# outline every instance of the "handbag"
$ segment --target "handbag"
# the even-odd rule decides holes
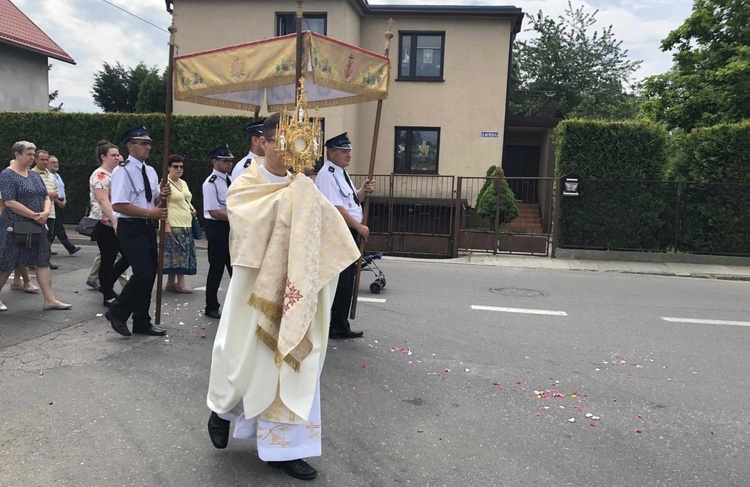
[[[192,219],[192,224],[191,229],[193,237],[195,240],[199,240],[203,238],[203,232],[198,218],[194,216]]]
[[[97,224],[99,220],[90,217],[88,210],[86,215],[80,220],[76,227],[76,231],[80,234],[91,237]]]
[[[15,243],[30,248],[35,245],[40,243],[43,226],[31,221],[15,221],[12,225]]]

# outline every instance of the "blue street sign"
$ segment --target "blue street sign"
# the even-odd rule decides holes
[[[498,138],[499,136],[499,132],[481,132],[481,137],[486,138]]]

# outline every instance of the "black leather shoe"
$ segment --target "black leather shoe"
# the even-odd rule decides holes
[[[125,322],[117,319],[113,317],[109,310],[105,314],[105,318],[110,321],[112,327],[114,331],[123,336],[128,337],[132,335],[127,326]]]
[[[73,255],[80,251],[82,248],[80,246],[76,246],[73,250],[69,251],[69,255]]]
[[[216,412],[212,412],[208,421],[208,431],[210,439],[215,448],[219,449],[223,449],[227,447],[229,439],[230,421],[220,418]]]
[[[270,466],[284,470],[289,475],[295,478],[303,480],[313,480],[317,475],[317,470],[301,459],[286,461],[271,461],[267,462]]]
[[[53,264],[51,263],[50,262],[49,267],[51,270],[55,270],[59,269],[59,266],[57,264]]]
[[[364,331],[355,331],[349,330],[344,332],[333,332],[329,333],[329,339],[333,339],[361,338],[364,334]]]
[[[203,315],[216,319],[220,319],[221,317],[221,313],[217,310],[206,310]]]
[[[167,334],[166,330],[162,328],[152,325],[144,326],[140,326],[136,327],[134,324],[133,329],[133,334],[140,334],[152,336],[163,336]]]
[[[53,251],[52,251],[49,253],[53,256],[59,255],[56,253],[58,252]]]

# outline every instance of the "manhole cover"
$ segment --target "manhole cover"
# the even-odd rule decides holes
[[[516,297],[534,297],[543,296],[542,292],[534,290],[517,288],[489,288],[492,293]]]

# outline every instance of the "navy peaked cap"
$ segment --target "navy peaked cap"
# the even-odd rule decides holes
[[[263,123],[253,122],[245,127],[245,134],[246,136],[255,135],[262,135],[262,131]]]
[[[235,159],[231,152],[228,144],[223,144],[222,146],[218,147],[209,153],[209,159],[213,160],[214,159]]]
[[[130,129],[123,134],[121,139],[123,143],[127,143],[132,140],[141,140],[152,141],[149,135],[145,126],[141,125]]]
[[[329,148],[342,149],[352,149],[352,145],[348,137],[347,131],[330,139],[325,142],[325,147],[331,149]]]

